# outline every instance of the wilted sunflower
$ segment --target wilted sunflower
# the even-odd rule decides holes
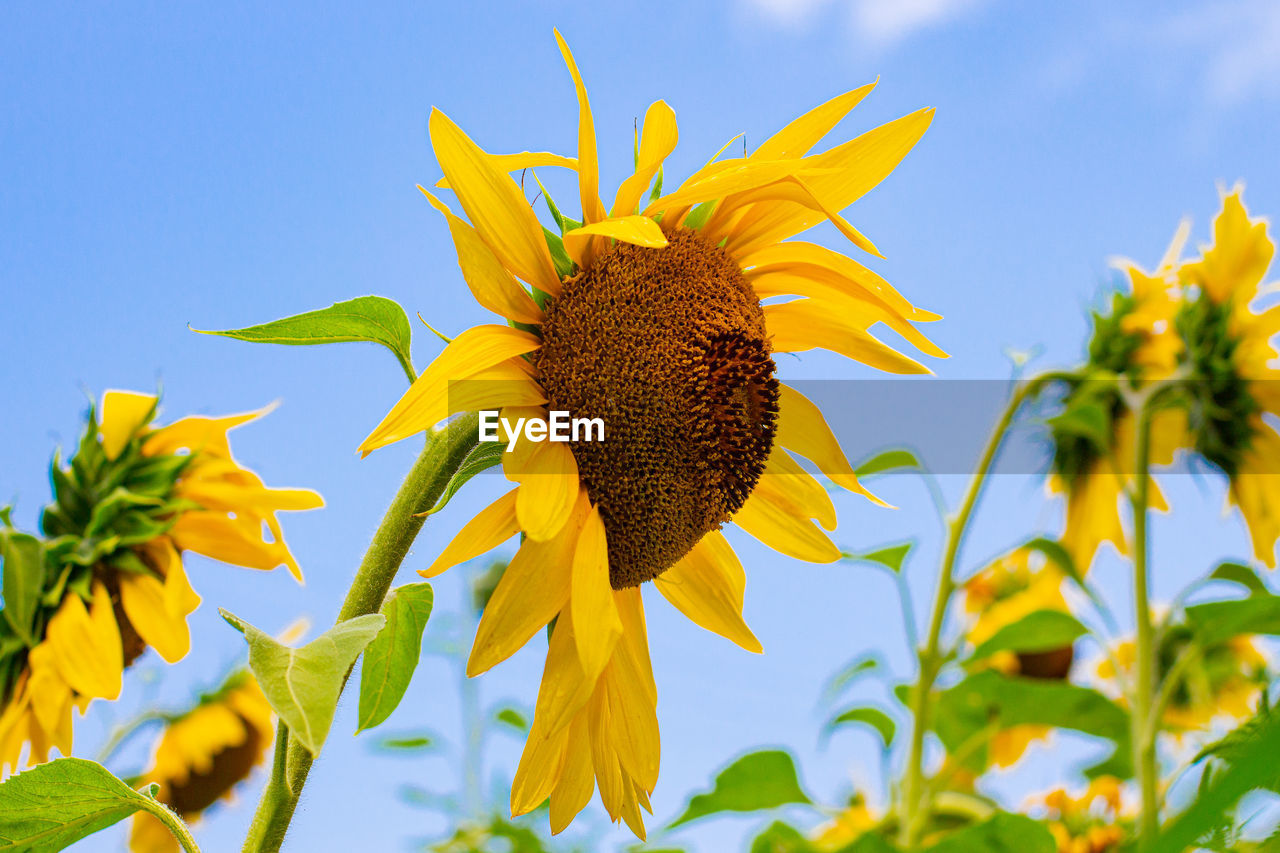
[[[468,329],[449,344],[360,447],[369,451],[426,430],[457,411],[501,409],[505,417],[545,420],[550,409],[605,422],[604,442],[520,442],[504,458],[505,472],[520,485],[475,516],[424,575],[434,576],[523,532],[525,539],[484,612],[468,665],[469,675],[482,673],[518,650],[546,624],[555,621],[532,730],[513,786],[512,811],[526,814],[550,796],[552,830],[562,831],[598,789],[608,813],[644,836],[640,813],[657,781],[659,737],[640,586],[649,580],[690,619],[754,652],[762,649],[741,617],[745,574],[719,528],[729,520],[786,555],[817,562],[835,561],[841,553],[811,519],[832,530],[837,518],[827,493],[790,454],[805,457],[837,483],[867,496],[816,405],[776,379],[773,353],[826,348],[890,373],[926,373],[927,368],[878,341],[867,329],[881,322],[930,355],[945,355],[911,324],[938,318],[911,305],[884,280],[851,258],[812,243],[784,240],[821,222],[831,222],[857,246],[875,253],[874,246],[838,213],[884,179],[923,134],[934,111],[920,110],[815,156],[807,154],[873,87],[864,86],[821,105],[790,124],[746,157],[712,161],[665,196],[660,189],[662,164],[678,140],[674,112],[661,100],[649,107],[636,148],[635,173],[621,184],[608,208],[600,198],[593,116],[574,59],[556,33],[580,103],[577,161],[546,154],[488,155],[438,109],[430,117],[431,140],[440,165],[470,224],[426,193],[448,222],[464,276],[477,301],[512,323]],[[553,212],[560,234],[543,228],[510,171],[546,164],[577,170],[583,223]],[[761,305],[779,295],[799,295],[795,301]]]
[[[143,780],[160,785],[156,797],[190,824],[219,800],[232,797],[235,786],[248,778],[252,771],[263,762],[274,737],[273,711],[249,670],[240,670],[228,678],[218,690],[204,697],[190,710],[167,721],[155,749],[151,765],[142,775]],[[168,853],[179,850],[179,845],[169,829],[152,815],[140,813],[134,817],[130,838],[131,853]]]
[[[1027,548],[1018,548],[996,560],[970,578],[964,585],[963,604],[972,619],[964,637],[975,648],[1004,628],[1035,612],[1047,610],[1070,612],[1061,588],[1065,578],[1058,569],[1044,560],[1043,556]],[[988,665],[1008,675],[1051,680],[1064,680],[1068,678],[1074,657],[1074,647],[1068,646],[1033,652],[999,652],[988,658]],[[1030,744],[1048,736],[1051,727],[1027,724],[1010,727],[997,732],[992,738],[988,748],[989,761],[997,767],[1007,767],[1017,762]]]
[[[0,718],[0,766],[18,767],[24,743],[31,743],[27,763],[43,763],[52,747],[69,756],[72,742],[72,705],[84,711],[92,698],[115,700],[121,691],[123,671],[150,645],[169,663],[188,653],[190,640],[186,619],[201,601],[187,579],[180,554],[188,550],[234,565],[266,570],[285,564],[300,579],[299,567],[285,544],[275,512],[322,507],[320,495],[308,490],[266,488],[257,474],[239,465],[231,455],[227,431],[262,415],[262,411],[219,418],[189,417],[163,427],[152,427],[158,402],[156,396],[111,390],[103,396],[100,424],[93,410],[78,449],[65,469],[56,456],[51,469],[56,501],[43,512],[42,577],[23,638],[0,621],[6,640],[1,666],[4,708]]]
[[[1180,303],[1176,274],[1190,226],[1184,220],[1154,271],[1148,273],[1132,260],[1120,259],[1113,263],[1128,279],[1130,289],[1113,292],[1107,310],[1093,312],[1093,333],[1088,346],[1088,359],[1080,380],[1071,385],[1064,400],[1063,415],[1051,421],[1055,448],[1049,489],[1066,495],[1066,521],[1061,540],[1081,572],[1087,572],[1102,542],[1110,542],[1122,555],[1128,552],[1120,505],[1134,476],[1134,416],[1124,407],[1121,392],[1126,385],[1136,389],[1148,382],[1172,376],[1183,348],[1174,323]],[[1160,412],[1153,423],[1152,464],[1169,464],[1185,431],[1185,413],[1177,408]],[[1150,497],[1153,509],[1167,509],[1159,489],[1151,482]]]
[[[1064,789],[1057,789],[1043,796],[1038,804],[1045,810],[1049,829],[1055,839],[1059,853],[1103,853],[1120,849],[1133,822],[1133,812],[1124,806],[1120,779],[1104,776],[1093,780],[1081,796],[1075,798]]]
[[[1269,363],[1279,355],[1271,342],[1280,329],[1280,306],[1273,305],[1256,313],[1251,306],[1271,288],[1263,282],[1275,250],[1266,219],[1251,219],[1242,202],[1242,189],[1238,187],[1223,196],[1222,209],[1214,221],[1214,243],[1202,248],[1202,257],[1179,268],[1179,280],[1190,289],[1176,323],[1185,344],[1182,360],[1192,380],[1189,444],[1230,478],[1230,502],[1239,508],[1249,529],[1256,558],[1272,568],[1276,566],[1275,543],[1280,534],[1280,448],[1280,435],[1266,418],[1280,416],[1280,372]]]

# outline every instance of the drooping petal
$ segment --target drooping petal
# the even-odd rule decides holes
[[[610,817],[615,822],[620,819],[625,796],[624,787],[626,781],[609,732],[610,721],[607,700],[607,683],[602,679],[597,685],[588,706],[589,734],[592,762],[601,801]]]
[[[630,658],[640,670],[640,679],[649,703],[655,705],[657,701],[656,683],[653,676],[648,643],[641,588],[639,586],[614,591],[615,604],[624,627],[624,631],[622,643],[626,644]]]
[[[859,483],[851,465],[818,407],[804,395],[787,385],[780,385],[778,424],[775,441],[777,445],[810,460],[825,475],[838,485],[850,491],[858,493],[884,506],[889,506]]]
[[[590,224],[602,220],[607,216],[599,196],[599,180],[596,138],[592,113],[586,90],[572,53],[557,29],[555,36],[567,67],[573,79],[579,107],[579,130],[578,139],[579,183],[583,223]]]
[[[160,580],[154,577],[137,573],[122,573],[119,580],[121,604],[126,615],[140,637],[169,663],[175,663],[185,657],[190,648],[190,635],[186,619],[187,613],[172,611],[167,604],[164,585]]]
[[[610,586],[609,559],[605,527],[597,509],[593,505],[586,515],[573,557],[573,572],[570,601],[578,654],[586,679],[594,681],[604,669],[623,630]]]
[[[754,161],[739,160],[733,165],[713,171],[702,179],[695,182],[687,182],[678,189],[658,199],[645,208],[645,215],[652,215],[669,209],[697,204],[722,198],[768,185],[797,174],[816,177],[814,163],[803,160]]]
[[[560,778],[566,760],[566,748],[569,744],[570,727],[562,727],[559,731],[550,733],[538,726],[536,720],[525,745],[512,785],[510,804],[512,816],[526,814],[541,805],[554,790]]]
[[[660,735],[655,706],[647,701],[641,675],[629,655],[626,645],[619,647],[617,654],[606,669],[601,679],[607,683],[606,700],[608,704],[611,738],[624,772],[647,790],[652,790],[656,785],[659,773],[660,755]]]
[[[843,235],[859,248],[878,257],[884,257],[873,242],[851,224],[837,211],[822,202],[805,180],[798,176],[792,175],[784,179],[731,198],[720,208],[707,229],[708,238],[717,243],[723,240],[726,248],[732,253],[740,246],[751,246],[755,243],[762,220],[746,215],[729,223],[728,214],[748,206],[757,204],[768,207],[770,203],[783,202],[794,203],[823,214]]]
[[[130,440],[146,426],[149,416],[154,412],[157,400],[155,395],[109,389],[103,396],[100,427],[103,449],[107,458],[113,460],[118,457]]]
[[[556,835],[563,831],[590,801],[595,785],[595,780],[591,760],[588,725],[586,715],[578,715],[569,730],[564,761],[559,780],[550,795],[550,825],[552,834]]]
[[[578,164],[577,159],[548,152],[531,152],[527,151],[510,154],[487,154],[491,161],[498,170],[509,174],[514,172],[545,167],[558,167],[576,171]],[[436,182],[436,187],[443,189],[450,189],[447,178],[442,178]]]
[[[837,520],[834,506],[826,490],[784,450],[776,447],[766,462],[765,470],[756,487],[765,490],[773,500],[791,506],[793,510],[817,521],[829,532],[835,529]]]
[[[540,339],[529,333],[505,326],[485,325],[466,330],[446,346],[444,350],[421,374],[359,448],[362,454],[426,430],[447,416],[450,392],[449,383],[475,376],[511,358],[533,351],[541,345]]]
[[[929,368],[883,343],[847,317],[834,315],[819,302],[811,299],[800,299],[791,302],[763,306],[765,319],[775,352],[800,352],[816,348],[825,348],[858,362],[889,373],[904,375],[932,373]]]
[[[172,454],[184,449],[193,452],[227,458],[231,457],[227,434],[232,429],[267,415],[275,408],[276,404],[271,404],[259,410],[220,417],[193,416],[187,417],[149,433],[144,442],[142,452],[149,456]]]
[[[177,546],[232,565],[261,570],[270,570],[285,564],[297,575],[287,551],[280,542],[267,542],[263,538],[258,524],[245,524],[243,519],[234,519],[222,512],[204,511],[189,511],[181,515],[168,534]]]
[[[878,80],[838,96],[816,107],[795,119],[763,143],[751,155],[751,159],[778,160],[802,157],[875,88]]]
[[[535,718],[539,726],[548,734],[568,726],[585,706],[593,693],[598,677],[587,678],[578,652],[575,626],[571,608],[565,608],[558,617],[548,645],[548,650],[535,708]]]
[[[542,320],[542,311],[473,228],[454,214],[430,192],[419,186],[433,207],[444,216],[449,228],[464,279],[479,304],[512,321],[529,324],[539,324]]]
[[[659,100],[652,104],[646,112],[635,172],[619,186],[610,215],[616,217],[634,213],[646,191],[665,160],[675,148],[678,138],[678,132],[675,114],[665,101]]]
[[[833,562],[840,558],[840,552],[827,536],[808,519],[795,514],[786,506],[773,501],[768,494],[755,490],[733,518],[733,522],[762,543],[785,555],[810,562],[821,563]]]
[[[564,608],[569,600],[572,575],[572,558],[585,506],[553,538],[545,542],[526,540],[508,566],[483,613],[467,666],[467,676],[474,676],[486,671],[512,655]]]
[[[495,501],[468,521],[441,554],[427,569],[418,571],[424,578],[433,578],[452,567],[486,553],[506,541],[519,532],[520,528],[516,515],[516,490],[511,490]]]
[[[639,215],[628,215],[609,218],[568,231],[563,236],[566,251],[573,260],[582,267],[586,261],[585,251],[593,238],[604,237],[649,248],[663,248],[668,245],[668,241],[658,224],[648,217]]]
[[[433,109],[429,121],[430,136],[435,153],[447,180],[457,196],[473,227],[509,271],[547,293],[558,293],[559,281],[541,227],[531,207],[514,181],[450,119],[437,109]]]
[[[741,564],[728,543],[718,530],[705,535],[684,558],[654,580],[656,588],[669,602],[694,623],[707,630],[725,637],[750,652],[763,653],[762,646],[746,624],[742,615],[746,577]]]
[[[528,453],[521,461],[521,468],[512,475],[521,483],[516,500],[516,513],[522,530],[534,541],[546,541],[562,529],[573,511],[579,495],[578,468],[572,452],[567,443],[548,441],[537,442],[527,441]]]
[[[95,582],[92,589],[92,603],[88,610],[78,595],[70,594],[65,597],[58,611],[50,620],[45,639],[50,644],[56,666],[63,679],[78,693],[86,697],[116,700],[122,687],[123,659],[120,636],[109,594],[102,582]]]

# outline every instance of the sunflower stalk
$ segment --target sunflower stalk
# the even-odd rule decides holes
[[[946,544],[940,567],[929,627],[924,647],[918,650],[918,679],[911,692],[912,732],[903,786],[903,816],[899,832],[900,843],[906,850],[916,847],[931,810],[926,793],[923,764],[925,736],[931,725],[933,688],[945,657],[940,651],[942,634],[950,601],[957,588],[955,568],[963,539],[980,495],[1003,440],[1024,403],[1050,381],[1060,377],[1056,374],[1045,374],[1017,386],[1008,401],[988,440],[958,512],[948,520]]]
[[[1133,708],[1131,717],[1134,763],[1141,794],[1141,809],[1139,817],[1141,846],[1145,849],[1155,838],[1159,827],[1158,770],[1156,751],[1156,723],[1153,719],[1156,651],[1148,588],[1148,527],[1150,480],[1149,474],[1151,419],[1154,394],[1149,392],[1136,401],[1137,420],[1135,459],[1136,482],[1131,494],[1131,500],[1134,523],[1133,580],[1136,629],[1136,666]]]
[[[393,499],[376,532],[349,589],[335,624],[364,615],[378,612],[405,557],[425,522],[425,518],[418,515],[434,505],[467,455],[478,443],[478,417],[472,412],[451,422],[443,431],[430,437]],[[243,846],[244,853],[275,853],[280,849],[308,776],[314,758],[300,742],[290,739],[287,727],[282,722],[277,729],[277,744],[271,773]]]

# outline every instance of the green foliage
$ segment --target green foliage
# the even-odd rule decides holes
[[[846,559],[862,562],[868,562],[876,564],[896,573],[900,572],[904,562],[909,553],[914,546],[914,542],[904,542],[896,545],[889,546],[864,553],[849,553],[841,555]]]
[[[897,471],[921,471],[925,470],[923,465],[913,453],[904,449],[891,449],[874,455],[858,463],[854,469],[855,475],[860,479]]]
[[[887,750],[892,744],[896,730],[896,723],[883,709],[871,706],[853,706],[837,714],[825,724],[823,731],[824,736],[846,725],[858,725],[868,727],[878,734],[883,747]]]
[[[41,597],[45,574],[45,550],[42,542],[36,537],[10,529],[0,530],[0,560],[3,564],[3,618],[16,634],[28,646],[34,646],[37,641],[33,627]]]
[[[717,774],[711,791],[693,796],[680,816],[669,825],[673,828],[706,816],[726,812],[749,812],[770,809],[789,804],[812,804],[810,799],[801,788],[793,758],[789,753],[779,750],[768,750],[748,754],[736,760]]]
[[[193,330],[200,333],[221,336],[249,342],[289,345],[311,345],[346,342],[368,342],[380,344],[390,350],[407,372],[413,374],[410,350],[411,327],[404,310],[393,300],[378,296],[362,296],[320,309],[241,329],[223,330]]]
[[[1215,566],[1208,578],[1212,580],[1221,580],[1231,582],[1243,587],[1253,594],[1269,594],[1270,590],[1255,569],[1242,563],[1234,561],[1224,561]]]
[[[469,452],[447,484],[436,504],[422,514],[429,516],[444,509],[452,498],[464,484],[478,474],[501,463],[507,446],[504,442],[485,442],[478,445]]]
[[[433,589],[429,583],[421,582],[401,586],[393,590],[383,604],[380,611],[386,623],[365,650],[360,687],[358,732],[378,725],[384,721],[399,704],[411,680],[419,660],[423,633],[431,614],[434,601]]]
[[[295,738],[314,755],[318,755],[330,729],[338,698],[346,678],[356,659],[384,626],[386,619],[382,614],[369,614],[340,623],[301,648],[295,649],[284,646],[262,631],[224,610],[219,610],[224,619],[244,635],[249,647],[249,665],[271,706]]]
[[[941,692],[939,697],[936,730],[948,751],[954,753],[985,729],[999,730],[1023,724],[1042,725],[1073,730],[1105,739],[1117,744],[1116,761],[1127,761],[1129,738],[1129,715],[1124,709],[1098,691],[1064,682],[1005,676],[993,671],[982,671]],[[985,749],[977,749],[966,764],[978,772],[986,766]]]
[[[1002,627],[975,649],[970,659],[974,661],[982,660],[1000,651],[1025,652],[1039,652],[1059,649],[1072,644],[1087,632],[1087,628],[1067,612],[1056,610],[1041,610],[1033,612],[1014,622]]]
[[[498,710],[494,715],[494,720],[499,723],[521,733],[528,733],[530,724],[525,714],[514,708],[509,707],[505,707]]]
[[[1025,816],[1000,812],[986,820],[955,832],[927,849],[927,853],[1055,853],[1057,845],[1049,830],[1043,825]]]
[[[43,853],[61,850],[140,811],[148,812],[161,820],[181,839],[188,834],[177,815],[156,800],[154,785],[137,792],[96,762],[75,758],[60,758],[17,774],[0,785],[0,851]]]
[[[396,754],[417,754],[434,750],[437,745],[434,733],[423,731],[417,731],[385,735],[375,741],[374,746],[380,751]]]
[[[1210,602],[1186,607],[1186,619],[1201,644],[1208,646],[1244,634],[1280,634],[1280,596],[1264,593],[1241,599]]]
[[[884,670],[884,662],[877,653],[867,653],[856,657],[830,678],[823,690],[823,702],[831,702],[848,686],[863,676]]]

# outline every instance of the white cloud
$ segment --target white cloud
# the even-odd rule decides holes
[[[851,25],[857,34],[878,47],[888,47],[922,30],[949,22],[978,7],[985,0],[745,0],[747,5],[767,20],[789,28],[798,29],[808,24],[820,13],[831,7],[847,9]]]
[[[1280,4],[1272,0],[1236,0],[1236,2],[1221,2],[1199,9],[1175,15],[1157,27],[1153,35],[1161,48],[1177,52],[1179,58],[1197,60],[1206,94],[1223,105],[1235,105],[1255,95],[1280,95]]]

